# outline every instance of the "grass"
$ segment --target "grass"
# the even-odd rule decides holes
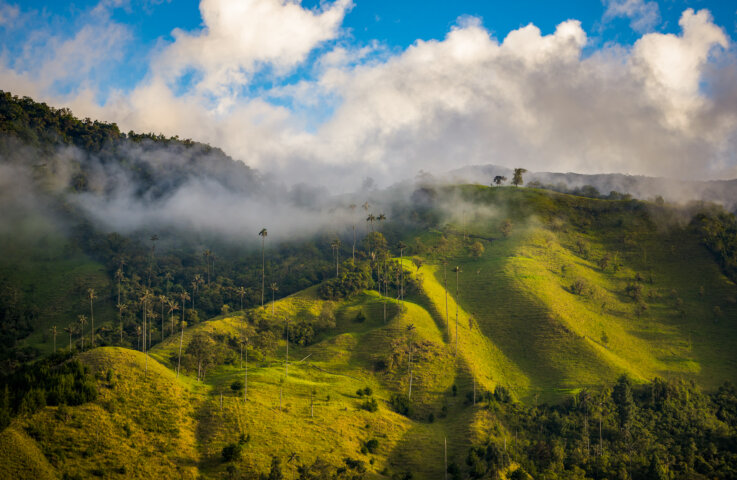
[[[247,435],[242,458],[234,463],[238,471],[251,476],[266,471],[273,455],[281,457],[287,478],[294,478],[297,466],[320,457],[337,466],[347,457],[365,462],[368,478],[384,478],[394,472],[412,471],[419,479],[442,475],[443,443],[448,440],[449,460],[463,463],[469,445],[491,438],[513,438],[483,405],[470,405],[465,396],[476,389],[478,397],[502,384],[523,402],[556,401],[584,387],[596,388],[624,373],[642,382],[656,376],[689,378],[708,390],[737,375],[737,360],[731,353],[735,340],[735,285],[723,276],[706,250],[687,229],[655,225],[646,214],[624,202],[608,202],[527,189],[492,189],[472,185],[455,192],[483,212],[467,216],[468,226],[450,217],[448,225],[419,235],[425,250],[404,258],[405,277],[418,286],[402,302],[367,290],[350,299],[330,304],[316,296],[316,286],[266,305],[260,315],[280,328],[284,321],[316,321],[326,309],[334,312],[335,326],[318,334],[310,346],[289,345],[289,376],[285,376],[285,341],[281,338],[272,357],[248,363],[248,401],[229,387],[234,380],[244,380],[244,371],[238,360],[214,367],[200,383],[188,371],[175,375],[180,338],[177,333],[154,347],[148,359],[139,352],[107,346],[83,353],[82,358],[98,375],[99,399],[71,409],[66,417],[50,406],[29,418],[19,418],[0,435],[0,476],[12,478],[57,478],[65,473],[116,478],[222,478],[228,466],[221,458],[222,447]],[[198,331],[224,337],[239,337],[246,318],[241,311],[194,325],[184,330],[184,348]],[[391,395],[409,392],[409,339],[413,339],[412,414],[409,419],[392,411]],[[638,317],[626,288],[639,273],[642,277],[643,301],[649,308]],[[375,413],[360,408],[365,398],[355,392],[370,386],[379,408]],[[371,438],[380,442],[376,453],[361,453],[361,445]],[[505,218],[513,218],[512,234],[506,238],[498,229]],[[479,240],[485,249],[478,257],[470,254],[469,245]],[[449,258],[446,293],[440,255]],[[607,252],[618,267],[598,265]],[[458,292],[451,267],[460,266]],[[426,262],[419,270],[412,261],[420,257]],[[458,351],[456,356],[456,310],[458,317]],[[94,268],[80,259],[81,268]],[[576,292],[576,281],[585,287]]]

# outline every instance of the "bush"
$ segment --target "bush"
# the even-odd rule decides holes
[[[239,460],[242,454],[242,447],[240,443],[232,443],[227,445],[222,449],[221,454],[225,462],[229,462]]]
[[[361,309],[359,311],[355,317],[354,316],[354,321],[357,323],[363,323],[366,319],[366,317]]]
[[[379,445],[379,441],[376,439],[371,439],[363,443],[361,451],[365,454],[366,452],[373,454],[378,450]]]
[[[411,406],[409,400],[407,396],[403,394],[392,394],[390,399],[390,403],[393,409],[398,413],[406,416],[410,416],[411,412]]]
[[[231,383],[230,387],[232,391],[237,392],[238,392],[242,391],[244,387],[244,383],[240,380],[236,380]]]
[[[588,283],[583,279],[578,278],[574,281],[570,288],[571,292],[576,295],[584,296],[588,295],[591,289]]]
[[[373,398],[369,398],[360,405],[360,408],[367,411],[372,412],[376,412],[378,409],[378,402]]]

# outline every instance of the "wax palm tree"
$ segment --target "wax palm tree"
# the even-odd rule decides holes
[[[415,328],[414,324],[409,324],[406,328],[407,333],[408,337],[409,359],[408,365],[409,375],[408,401],[411,401],[412,386],[413,380],[412,356],[413,352],[413,335]]]
[[[71,353],[72,347],[72,335],[74,330],[72,325],[68,325],[70,326],[64,328],[64,331],[68,333],[69,335],[69,350]]]
[[[81,344],[81,350],[84,350],[84,328],[87,323],[87,319],[85,315],[79,315],[78,318],[80,325],[80,330],[81,336],[80,334]]]
[[[209,249],[205,249],[203,253],[203,257],[205,258],[206,264],[207,284],[210,285],[210,259],[212,255],[212,253]]]
[[[381,215],[380,213],[376,219],[379,223],[380,226],[381,222],[386,221],[387,217],[386,218],[385,214],[381,213]]]
[[[235,292],[239,295],[240,299],[240,309],[242,312],[243,308],[243,296],[245,295],[246,291],[246,290],[242,285],[235,290]]]
[[[272,291],[272,316],[274,315],[275,303],[275,292],[278,291],[278,287],[277,283],[273,282],[272,282],[270,286],[270,287]]]
[[[341,245],[341,241],[337,238],[331,242],[331,247],[335,253],[336,263],[336,277],[340,276],[339,275],[339,256]]]
[[[158,298],[160,302],[161,308],[161,340],[163,343],[164,337],[164,318],[165,320],[164,311],[164,306],[169,304],[168,303],[168,298],[164,295],[159,295]]]
[[[267,237],[268,233],[266,228],[263,228],[258,234],[262,239],[262,284],[261,303],[262,308],[264,304],[265,282],[265,238]]]
[[[121,300],[121,290],[122,286],[121,284],[124,277],[124,273],[122,269],[123,268],[120,268],[116,270],[115,275],[115,279],[116,279],[118,283],[117,304],[120,304]]]
[[[120,337],[120,342],[122,345],[123,339],[123,311],[127,310],[127,305],[125,304],[118,303],[117,307],[119,311]]]
[[[455,297],[456,306],[455,339],[455,354],[457,357],[458,349],[458,327],[459,305],[459,274],[461,270],[460,266],[456,266],[453,270],[456,274],[456,299]]]
[[[159,239],[158,235],[155,234],[150,237],[150,241],[152,242],[151,255],[150,264],[148,274],[148,286],[150,289],[151,281],[151,273],[153,272],[155,257],[155,249],[156,243]]]
[[[403,296],[404,292],[403,285],[403,274],[404,270],[403,265],[403,250],[407,248],[407,246],[404,242],[400,241],[398,244],[398,247],[400,251],[400,274],[401,278],[400,289],[400,298],[403,302]]]
[[[89,287],[88,292],[88,297],[89,297],[91,317],[90,316],[91,322],[91,336],[92,340],[91,344],[93,348],[94,346],[94,325],[93,304],[93,300],[97,297],[94,289]]]
[[[355,218],[353,214],[355,212],[356,206],[355,204],[351,204],[350,206],[349,204],[349,210],[350,208],[352,214],[351,217],[353,220],[352,224],[353,236],[352,255],[352,259],[355,264],[355,258],[356,236],[356,231]]]
[[[182,305],[182,309],[181,330],[180,341],[178,358],[177,373],[177,377],[178,379],[180,369],[181,361],[181,357],[183,338],[183,331],[187,323],[184,320],[185,302],[189,299],[189,295],[186,291],[182,291],[180,294]]]
[[[56,344],[57,326],[55,325],[50,329],[53,337],[53,352],[56,352]]]
[[[444,289],[445,295],[445,299],[446,327],[449,333],[450,332],[449,327],[448,303],[447,277],[447,267],[448,261],[444,258],[442,259],[443,269]],[[447,334],[450,335],[450,333]]]
[[[174,325],[174,312],[179,309],[179,307],[177,301],[173,299],[169,298],[167,301],[167,304],[168,312],[170,316],[170,322],[171,326],[170,331],[170,335],[173,335]]]

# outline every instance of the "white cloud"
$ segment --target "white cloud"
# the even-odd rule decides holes
[[[737,173],[737,105],[737,60],[728,39],[706,11],[682,13],[680,34],[645,33],[631,48],[608,46],[583,56],[588,37],[577,20],[564,21],[548,36],[532,24],[511,32],[502,41],[493,38],[477,19],[464,18],[441,40],[419,41],[400,53],[373,55],[380,47],[363,48],[346,45],[339,30],[348,2],[335,2],[316,13],[296,4],[261,0],[238,3],[202,0],[206,28],[201,33],[178,33],[174,43],[160,52],[149,76],[130,92],[114,94],[103,106],[97,104],[93,87],[54,103],[71,106],[76,114],[118,122],[122,128],[189,137],[219,146],[232,156],[289,183],[308,182],[330,186],[333,191],[356,189],[369,176],[382,185],[415,176],[419,170],[441,172],[465,165],[491,163],[534,170],[573,171],[584,173],[616,172],[684,177],[713,177]],[[236,90],[253,74],[267,68],[289,71],[328,41],[328,48],[314,59],[314,79],[305,79],[294,85],[279,85],[256,96],[242,97]],[[0,83],[11,78],[44,93],[44,83],[32,75],[6,68],[0,71]],[[202,74],[195,88],[176,94],[171,79],[191,68]],[[298,106],[289,108],[268,102],[275,97]],[[326,111],[322,124],[307,123]],[[248,34],[239,30],[251,24]]]
[[[155,74],[174,81],[192,68],[202,75],[196,86],[199,91],[220,96],[246,84],[256,69],[264,65],[269,65],[282,72],[287,71],[305,60],[310,52],[324,42],[333,39],[337,36],[345,13],[352,5],[350,0],[337,0],[318,11],[305,10],[298,3],[288,0],[202,0],[200,6],[204,27],[200,32],[191,33],[176,29],[173,33],[176,41],[165,49],[154,65]]]
[[[654,1],[636,0],[603,0],[607,8],[603,17],[604,21],[609,21],[614,18],[621,17],[629,18],[631,27],[636,31],[641,33],[652,31],[660,21],[659,5]]]

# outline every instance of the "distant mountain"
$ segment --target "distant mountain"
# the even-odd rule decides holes
[[[714,202],[721,204],[730,211],[737,209],[737,180],[689,181],[671,179],[667,178],[620,174],[591,174],[544,172],[528,172],[524,175],[525,185],[538,184],[546,188],[567,193],[579,193],[583,187],[592,186],[602,195],[607,195],[613,191],[634,196],[640,199],[651,199],[661,195],[668,202],[681,203],[696,201]],[[468,182],[489,184],[495,175],[502,175],[511,180],[513,169],[495,165],[472,165],[453,170],[448,173],[450,183]]]

